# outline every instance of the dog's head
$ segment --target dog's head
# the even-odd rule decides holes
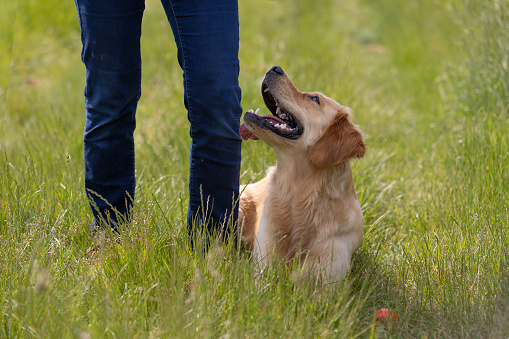
[[[278,157],[282,154],[293,156],[298,154],[307,158],[316,166],[320,167],[333,165],[355,157],[363,157],[365,150],[365,146],[360,129],[351,120],[351,110],[322,94],[314,92],[300,92],[294,85],[291,80],[279,66],[275,66],[266,74],[261,87],[264,103],[273,115],[258,115],[251,110],[244,115],[244,122],[240,130],[243,139],[261,139],[271,146]]]

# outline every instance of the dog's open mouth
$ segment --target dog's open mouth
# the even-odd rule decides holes
[[[266,106],[273,115],[257,115],[258,111],[249,110],[244,116],[244,120],[248,119],[268,129],[277,135],[289,139],[298,139],[302,134],[303,128],[299,120],[290,112],[280,105],[270,92],[269,88],[264,82],[262,85],[262,96]],[[240,129],[241,136],[244,140],[253,139],[259,139],[251,133],[243,124]]]

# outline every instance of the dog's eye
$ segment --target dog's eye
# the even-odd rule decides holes
[[[309,98],[313,101],[317,103],[318,104],[320,104],[319,97],[317,96],[310,96]]]

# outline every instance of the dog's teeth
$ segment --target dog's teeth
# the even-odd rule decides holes
[[[281,128],[286,130],[287,129],[287,125],[286,124],[282,124],[284,125],[281,125]]]
[[[258,115],[258,113],[260,109],[259,107],[254,113]]]
[[[281,110],[279,106],[277,106],[276,113],[279,117]]]
[[[268,92],[271,90],[267,87],[264,91],[264,92]]]
[[[274,125],[274,127],[279,128],[280,128],[281,125],[278,123]]]
[[[255,112],[251,109],[246,112],[248,113],[253,113]]]

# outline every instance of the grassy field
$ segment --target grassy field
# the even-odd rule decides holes
[[[93,338],[109,337],[254,338],[404,337],[409,338],[508,338],[509,330],[509,1],[460,0],[248,1],[240,2],[241,36],[241,82],[244,109],[263,107],[258,87],[264,74],[273,64],[283,67],[301,90],[318,90],[355,109],[354,121],[364,130],[369,151],[364,159],[353,162],[354,181],[365,215],[365,240],[353,258],[352,271],[346,282],[317,289],[310,283],[296,283],[293,272],[273,269],[263,276],[254,274],[248,253],[229,247],[215,246],[205,254],[200,248],[190,250],[186,241],[185,219],[189,136],[181,80],[172,34],[159,2],[148,0],[142,35],[143,93],[137,114],[136,147],[137,186],[133,227],[122,234],[120,243],[100,237],[98,250],[87,232],[92,221],[83,187],[84,66],[80,63],[80,32],[73,2],[19,0],[0,4],[0,107],[2,111],[0,153],[0,337],[64,337]],[[261,142],[251,141],[243,143],[242,183],[257,180],[275,160],[270,148]],[[374,313],[380,308],[391,308],[400,316],[397,323],[382,324],[374,322]]]

